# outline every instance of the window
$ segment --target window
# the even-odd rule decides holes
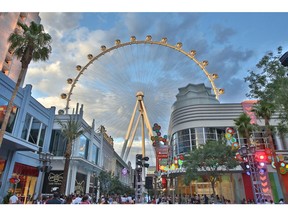
[[[27,113],[25,120],[21,135],[21,138],[42,148],[43,146],[44,139],[47,126],[35,118],[28,114]]]
[[[85,159],[89,158],[88,157],[88,156],[89,140],[90,139],[88,139],[83,135],[81,135],[80,138],[79,148],[78,155],[79,156]]]
[[[28,114],[27,113],[24,124],[22,131],[21,138],[25,139],[26,140],[28,133],[30,125],[31,119],[32,121],[32,116]]]
[[[58,156],[64,156],[64,151],[65,153],[67,143],[67,139],[62,135],[61,130],[52,130],[52,132],[50,146],[49,150],[53,155]]]
[[[205,143],[203,133],[203,128],[195,128],[195,133],[197,147],[199,144],[204,144]]]
[[[36,119],[34,118],[33,118],[31,127],[29,135],[28,141],[34,144],[37,144],[38,138],[39,133],[41,126],[42,123]]]
[[[206,141],[209,140],[216,140],[216,133],[215,128],[205,128],[205,133]]]
[[[99,152],[99,148],[94,144],[92,146],[92,158],[91,162],[97,165],[98,165]]]
[[[11,133],[12,133],[14,126],[16,117],[18,110],[18,109],[15,105],[12,109],[11,113],[9,117],[8,122],[6,129],[6,132]],[[5,115],[8,103],[9,102],[0,97],[0,127],[1,127],[4,120]]]
[[[217,128],[216,131],[218,140],[226,140],[225,136],[226,130],[225,128]]]

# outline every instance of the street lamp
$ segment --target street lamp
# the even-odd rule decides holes
[[[45,173],[49,173],[50,172],[52,168],[51,163],[52,158],[53,160],[53,154],[49,152],[44,153],[42,152],[39,153],[39,158],[40,166],[38,166],[38,170],[44,174],[42,174],[41,183],[39,187],[39,194],[41,194]]]
[[[47,153],[40,152],[39,154],[39,158],[40,164],[43,164],[40,166],[38,166],[38,168],[41,172],[48,173],[50,172],[52,168],[51,163],[52,158],[53,160],[53,154],[49,153],[51,152],[45,152]]]

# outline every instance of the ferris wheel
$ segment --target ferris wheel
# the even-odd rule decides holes
[[[196,51],[194,50],[187,52],[182,48],[183,44],[179,42],[174,45],[169,44],[167,38],[165,37],[158,41],[153,41],[151,35],[147,35],[145,40],[137,40],[135,36],[131,36],[129,42],[122,42],[119,39],[115,40],[115,44],[109,48],[104,45],[101,46],[100,52],[96,55],[88,54],[88,61],[85,65],[76,65],[77,75],[73,78],[67,78],[68,88],[68,92],[61,94],[61,98],[66,100],[66,105],[63,110],[59,110],[59,113],[68,114],[71,104],[78,102],[83,103],[89,118],[95,117],[98,122],[106,127],[113,136],[121,136],[120,129],[126,128],[132,112],[136,92],[144,91],[145,95],[145,103],[147,106],[147,112],[150,112],[149,106],[158,106],[158,109],[153,111],[154,116],[149,115],[152,123],[156,122],[163,125],[159,116],[163,115],[161,110],[165,110],[166,118],[169,118],[170,110],[174,97],[177,93],[177,89],[191,82],[202,81],[204,80],[210,84],[216,99],[225,92],[223,88],[217,88],[214,81],[218,78],[218,74],[214,73],[209,73],[207,69],[208,61],[206,60],[201,61],[196,59]],[[130,97],[132,102],[124,99]],[[119,122],[123,122],[122,126]]]

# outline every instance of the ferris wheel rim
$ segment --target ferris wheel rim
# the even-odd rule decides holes
[[[196,52],[195,50],[191,50],[189,53],[182,49],[182,43],[178,42],[175,46],[168,43],[166,38],[164,38],[160,41],[152,41],[152,36],[148,35],[145,40],[137,41],[135,37],[131,35],[130,42],[121,43],[120,39],[115,40],[115,45],[107,49],[105,45],[101,45],[101,52],[94,57],[92,54],[88,54],[88,59],[89,59],[88,63],[84,66],[77,65],[76,68],[79,72],[74,79],[68,77],[67,81],[71,86],[67,96],[66,92],[61,94],[62,99],[66,99],[66,107],[65,105],[66,114],[68,114],[69,104],[73,90],[76,86],[76,84],[81,76],[84,72],[91,64],[102,56],[111,51],[124,47],[131,45],[146,44],[157,45],[170,48],[179,52],[186,56],[198,65],[210,82],[215,95],[216,99],[219,99],[219,95],[224,93],[224,88],[217,88],[214,82],[215,79],[218,78],[218,74],[211,74],[207,71],[206,67],[208,63],[207,59],[201,62],[195,58]]]

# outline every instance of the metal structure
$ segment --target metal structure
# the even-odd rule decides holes
[[[144,201],[143,194],[144,196],[144,191],[145,169],[145,162],[147,158],[145,155],[145,124],[148,131],[150,138],[153,134],[151,126],[146,110],[143,99],[144,95],[143,92],[137,92],[136,96],[137,98],[133,113],[132,114],[128,128],[125,138],[121,153],[121,157],[122,157],[124,161],[126,161],[130,152],[135,136],[140,120],[141,118],[141,126],[142,148],[142,154],[136,155],[136,166],[135,171],[136,169],[136,197],[136,203],[143,203]],[[138,107],[139,115],[135,125],[132,133],[132,137],[130,138],[132,128],[137,110]],[[127,146],[128,140],[129,141],[128,148]],[[139,162],[141,164],[137,164]]]
[[[133,143],[137,128],[141,118],[141,124],[142,150],[142,156],[144,159],[145,155],[145,130],[144,123],[148,129],[149,137],[153,136],[153,134],[151,126],[146,110],[143,99],[144,95],[143,92],[137,92],[136,96],[137,100],[132,115],[125,138],[125,139],[121,153],[121,157],[122,157],[124,161],[126,161]],[[139,115],[136,122],[135,126],[133,130],[131,139],[130,140],[131,131],[135,117],[137,109],[138,106]],[[127,144],[129,140],[128,148],[127,149]]]
[[[130,36],[130,42],[122,43],[119,39],[115,40],[115,44],[112,48],[108,48],[104,45],[101,46],[101,51],[98,55],[94,56],[92,54],[88,54],[88,58],[89,62],[83,67],[81,65],[77,65],[76,68],[79,72],[74,79],[70,78],[67,79],[67,83],[71,85],[70,89],[68,93],[62,93],[61,98],[66,100],[65,112],[68,113],[69,105],[71,98],[72,93],[74,88],[80,77],[91,64],[102,56],[109,52],[119,48],[131,45],[144,44],[158,45],[161,46],[170,48],[179,52],[186,56],[197,64],[204,73],[210,82],[215,95],[217,100],[220,95],[224,93],[224,89],[222,88],[218,89],[213,81],[218,78],[218,74],[211,74],[207,71],[206,67],[208,64],[208,60],[200,61],[195,58],[196,52],[194,49],[189,52],[185,52],[182,48],[183,43],[179,42],[175,45],[176,46],[168,44],[166,36],[160,40],[162,41],[152,41],[152,35],[147,35],[145,40],[137,41],[135,36]]]
[[[263,186],[263,179],[265,179],[265,187],[271,188],[270,187],[270,182],[266,182],[268,181],[266,180],[270,178],[266,178],[267,173],[267,171],[265,175],[264,173],[260,174],[260,170],[258,166],[258,162],[255,159],[256,148],[255,146],[245,147],[247,146],[242,146],[239,150],[240,155],[244,158],[247,158],[247,161],[249,165],[249,168],[251,181],[253,192],[255,203],[264,203],[265,199],[270,200],[272,199],[272,195],[270,190],[267,194],[268,189],[265,193]]]

